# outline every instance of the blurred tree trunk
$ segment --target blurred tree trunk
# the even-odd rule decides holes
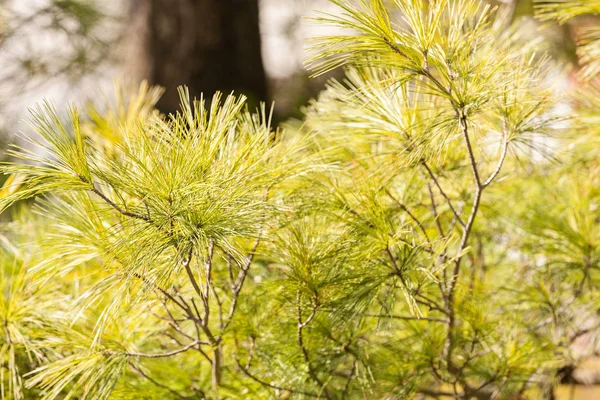
[[[127,72],[138,80],[145,79],[151,83],[166,87],[166,92],[158,106],[163,112],[177,111],[179,102],[176,87],[187,84],[193,97],[199,97],[201,92],[210,96],[216,91],[244,93],[249,97],[251,104],[267,100],[267,84],[262,61],[258,0],[132,0],[130,30],[133,38],[126,49]]]

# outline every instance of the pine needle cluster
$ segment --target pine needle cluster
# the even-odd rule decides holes
[[[346,78],[332,81],[307,108],[301,130],[273,130],[267,109],[247,110],[244,96],[214,94],[211,101],[193,99],[181,88],[181,112],[166,117],[154,109],[161,90],[142,85],[137,93],[119,86],[112,104],[88,106],[84,113],[71,106],[66,122],[49,102],[32,111],[32,133],[23,136],[25,144],[8,150],[13,159],[0,167],[10,177],[0,193],[0,209],[12,212],[12,222],[2,225],[0,268],[2,327],[0,355],[3,398],[22,399],[261,399],[265,398],[382,399],[436,398],[501,399],[549,396],[564,375],[596,352],[600,250],[598,129],[600,93],[592,81],[583,91],[560,97],[555,87],[559,69],[504,8],[493,8],[477,0],[332,0],[340,12],[318,16],[318,22],[341,27],[340,35],[315,38],[308,66],[316,75],[344,66]],[[539,19],[564,21],[582,14],[599,12],[595,2],[539,2]],[[595,40],[581,44],[588,59],[583,76],[594,76],[595,53],[585,47]]]

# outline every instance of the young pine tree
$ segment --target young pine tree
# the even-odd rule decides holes
[[[552,397],[555,385],[594,352],[598,320],[598,175],[597,126],[600,96],[594,85],[567,101],[576,118],[564,118],[556,101],[557,67],[518,24],[510,25],[510,13],[475,0],[359,0],[332,0],[340,11],[318,19],[343,29],[340,35],[317,38],[309,66],[318,74],[342,65],[348,67],[345,81],[333,81],[306,110],[306,121],[297,132],[272,132],[267,111],[248,112],[241,97],[215,95],[212,104],[190,100],[184,89],[179,114],[162,116],[153,108],[161,91],[143,86],[130,100],[119,90],[116,104],[102,112],[91,105],[83,118],[73,109],[66,124],[48,103],[33,113],[34,135],[24,136],[29,145],[10,150],[15,161],[2,165],[2,172],[13,175],[1,194],[0,207],[19,210],[3,235],[3,381],[5,398],[159,399],[320,398],[328,400],[414,398],[504,399]],[[597,2],[541,2],[539,18],[565,20],[578,14],[599,12]],[[595,75],[594,32],[582,42],[583,78]]]

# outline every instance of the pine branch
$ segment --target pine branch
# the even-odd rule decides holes
[[[391,199],[404,211],[409,215],[409,216],[417,225],[423,234],[428,243],[432,243],[428,235],[424,226],[418,218],[402,203],[394,196],[392,194],[387,188],[386,192]]]
[[[444,323],[448,323],[447,319],[428,317],[403,316],[399,315],[387,314],[380,314],[362,313],[358,315],[366,317],[378,318],[387,319],[394,319],[410,321],[436,322]]]
[[[428,174],[438,189],[440,193],[445,199],[447,204],[457,220],[464,228],[465,224],[461,218],[460,215],[453,206],[451,201],[442,188],[437,178],[429,167],[426,162],[422,162],[422,164],[426,170]]]
[[[135,366],[133,363],[129,363],[130,368],[137,374],[142,377],[146,379],[153,384],[158,387],[166,390],[177,397],[181,399],[191,399],[196,397],[196,395],[190,396],[186,396],[169,387],[166,385],[159,382]],[[202,391],[198,393],[203,397],[205,397],[205,395]]]
[[[500,158],[496,167],[492,174],[489,177],[482,185],[482,188],[486,188],[490,183],[496,179],[501,170],[506,157],[509,143],[508,139],[508,135],[504,132],[503,139],[502,148]]]
[[[321,395],[310,392],[288,388],[273,384],[260,379],[251,373],[246,367],[242,365],[234,353],[234,358],[238,366],[243,373],[249,378],[258,383],[262,385],[273,389],[291,393],[294,394],[298,394],[315,398],[321,398]]]
[[[124,355],[129,357],[148,358],[164,358],[173,356],[187,351],[195,346],[199,345],[201,341],[195,341],[179,349],[165,353],[151,354],[145,353],[125,352],[105,351],[102,353],[109,355],[119,355],[117,354]]]
[[[142,220],[151,223],[152,221],[150,217],[130,212],[120,207],[115,203],[111,200],[98,189],[94,185],[90,190],[97,195],[108,204],[113,208],[123,215],[133,218]],[[82,178],[81,178],[84,183],[90,183]]]
[[[218,336],[220,338],[231,322],[234,316],[237,307],[239,295],[244,283],[251,265],[262,239],[264,227],[262,228],[252,248],[246,258],[245,262],[241,267],[235,282],[232,282],[231,290],[232,294],[232,298],[229,311],[224,323],[222,325],[221,331]],[[232,256],[228,254],[228,269],[230,280],[233,278],[231,263]],[[269,197],[269,189],[266,189],[264,196],[264,200],[267,201]]]
[[[310,314],[304,321],[302,320],[301,297],[300,290],[297,290],[296,294],[297,314],[297,343],[300,348],[306,365],[308,369],[308,373],[312,380],[318,384],[323,394],[326,399],[331,399],[327,389],[322,381],[312,367],[308,350],[305,345],[303,333],[304,329],[312,320],[316,314],[319,304],[317,294],[313,292],[312,301],[312,309]]]
[[[191,268],[191,264],[193,256],[193,246],[191,244],[187,254],[187,258],[184,261],[184,268],[186,271],[189,280],[192,286],[199,297],[203,302],[206,306],[207,301],[204,294],[197,281]]]

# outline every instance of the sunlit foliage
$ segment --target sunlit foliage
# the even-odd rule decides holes
[[[316,75],[344,65],[347,77],[331,83],[306,109],[303,124],[295,131],[272,130],[267,109],[247,110],[244,97],[215,95],[210,102],[192,99],[181,89],[181,112],[166,117],[154,109],[161,90],[142,85],[137,93],[118,87],[114,103],[89,106],[85,113],[72,106],[65,121],[50,102],[32,111],[32,133],[23,135],[26,145],[10,148],[11,160],[0,169],[11,176],[0,193],[0,208],[14,215],[0,235],[3,325],[0,357],[3,398],[84,399],[261,399],[265,398],[382,399],[434,398],[501,399],[548,396],[566,372],[595,353],[598,327],[598,264],[600,259],[598,134],[600,92],[592,85],[568,96],[559,94],[560,69],[503,9],[495,9],[475,0],[333,1],[339,12],[317,20],[343,28],[341,35],[315,38],[309,67]],[[546,2],[539,6],[540,18],[564,20],[596,9],[580,9],[575,2]]]

